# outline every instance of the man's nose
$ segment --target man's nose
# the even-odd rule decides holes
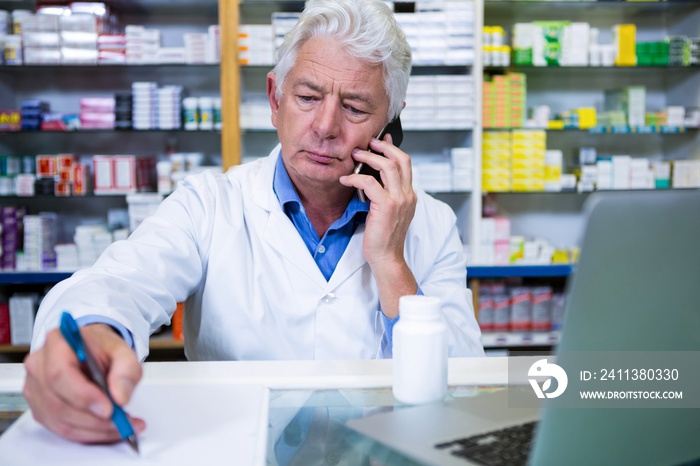
[[[325,100],[319,108],[319,110],[314,119],[314,128],[316,132],[321,139],[333,139],[337,137],[339,132],[341,115],[341,109],[339,104],[330,100]]]

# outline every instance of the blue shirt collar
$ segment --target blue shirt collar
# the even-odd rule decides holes
[[[289,215],[291,209],[302,211],[304,210],[301,201],[283,162],[282,156],[280,151],[275,167],[273,182],[273,189],[285,213]],[[355,217],[355,214],[362,212],[366,213],[369,212],[369,201],[362,203],[356,193],[351,200],[343,215],[338,221],[343,224]],[[359,216],[360,223],[364,223],[364,216]]]

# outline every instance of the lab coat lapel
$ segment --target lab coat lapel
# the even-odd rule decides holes
[[[285,260],[289,262],[321,288],[326,287],[326,280],[318,267],[299,234],[292,223],[280,209],[271,211],[264,233],[263,239]]]
[[[262,163],[260,171],[255,174],[256,179],[251,183],[251,196],[254,202],[266,211],[268,215],[262,237],[277,253],[281,257],[280,266],[282,266],[281,261],[287,261],[315,283],[319,288],[323,288],[326,284],[325,278],[321,272],[293,224],[282,210],[272,188],[275,164],[279,155],[280,147],[279,144]]]
[[[324,293],[330,292],[346,280],[367,262],[362,249],[365,224],[360,224],[357,228],[350,241],[326,287]]]

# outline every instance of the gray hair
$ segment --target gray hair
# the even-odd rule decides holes
[[[287,34],[277,53],[278,62],[273,71],[277,77],[276,96],[279,100],[282,96],[282,89],[285,78],[295,63],[298,51],[306,41],[313,37],[323,36],[332,37],[339,41],[346,51],[353,57],[373,63],[382,63],[385,88],[389,101],[388,120],[394,119],[402,110],[411,69],[411,54],[410,47],[390,8],[382,0],[309,0],[296,25]]]

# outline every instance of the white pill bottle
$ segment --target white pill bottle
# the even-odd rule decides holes
[[[399,320],[393,328],[393,394],[398,401],[408,404],[424,404],[443,400],[447,392],[447,365],[448,361],[447,346],[447,328],[442,316],[440,300],[435,297],[411,295],[401,297],[399,301]]]

